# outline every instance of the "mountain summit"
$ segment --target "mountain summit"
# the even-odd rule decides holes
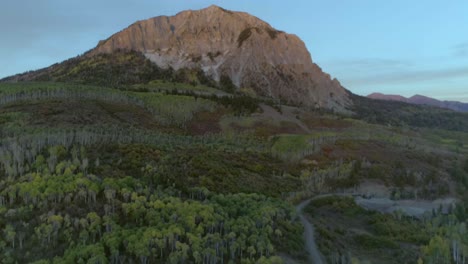
[[[98,46],[89,52],[86,56],[91,56],[104,53],[111,53],[118,50],[134,50],[142,53],[153,62],[163,68],[171,67],[175,69],[186,68],[200,68],[209,76],[218,81],[224,76],[228,76],[237,87],[251,88],[260,96],[269,96],[305,106],[325,108],[341,111],[350,103],[348,93],[336,79],[332,79],[313,62],[303,42],[296,36],[275,29],[265,22],[246,13],[229,11],[214,5],[198,11],[183,11],[174,16],[161,16],[137,22],[107,39],[99,42]]]

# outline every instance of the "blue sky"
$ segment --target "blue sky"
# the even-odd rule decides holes
[[[186,9],[199,9],[214,4],[233,10],[246,11],[266,21],[276,28],[297,35],[303,39],[312,55],[313,60],[334,77],[340,80],[345,87],[358,94],[366,95],[372,92],[378,92],[405,95],[422,94],[441,99],[456,100],[468,102],[468,0],[437,1],[433,0],[397,0],[387,1],[365,0],[298,0],[294,1],[212,0],[75,0],[16,0],[0,2],[0,32],[3,36],[0,42],[0,77],[44,67],[82,53],[93,47],[101,40],[139,20],[160,15],[171,15]]]

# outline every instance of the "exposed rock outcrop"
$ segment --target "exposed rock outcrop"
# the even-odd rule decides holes
[[[212,6],[198,11],[185,11],[171,17],[162,16],[136,22],[127,28],[100,42],[96,48],[87,53],[87,57],[102,53],[110,53],[116,50],[133,50],[142,52],[149,59],[161,67],[171,67],[175,69],[200,67],[208,75],[218,81],[222,75],[228,75],[237,87],[250,87],[261,96],[270,96],[306,106],[333,109],[337,111],[343,111],[350,102],[347,92],[336,79],[332,79],[316,65],[312,61],[311,57],[304,44],[297,36],[278,31],[265,22],[246,13],[229,11],[216,6]]]

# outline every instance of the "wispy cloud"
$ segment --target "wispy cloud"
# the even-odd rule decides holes
[[[456,57],[464,57],[468,56],[468,42],[464,42],[457,45],[452,48],[453,54]]]

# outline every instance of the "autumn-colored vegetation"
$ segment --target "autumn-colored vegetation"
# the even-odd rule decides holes
[[[462,263],[466,258],[466,234],[468,194],[468,140],[466,115],[438,109],[357,98],[353,115],[340,116],[320,110],[310,111],[249,93],[247,88],[239,89],[224,75],[219,85],[199,71],[186,69],[176,71],[155,67],[139,54],[122,51],[94,57],[82,56],[43,71],[27,73],[15,80],[30,79],[37,82],[0,83],[0,245],[0,260],[4,263],[282,263],[281,256],[305,262],[307,258],[302,237],[302,228],[292,205],[319,194],[358,190],[361,184],[371,181],[386,189],[390,199],[435,199],[447,196],[456,197],[459,204],[448,213],[436,211],[426,214],[424,219],[406,217],[402,214],[388,215],[367,211],[356,205],[352,198],[334,197],[313,201],[306,211],[317,230],[317,244],[330,263],[355,263],[369,261],[384,263]],[[239,39],[244,42],[255,29],[248,29]],[[273,39],[280,32],[268,32]]]

